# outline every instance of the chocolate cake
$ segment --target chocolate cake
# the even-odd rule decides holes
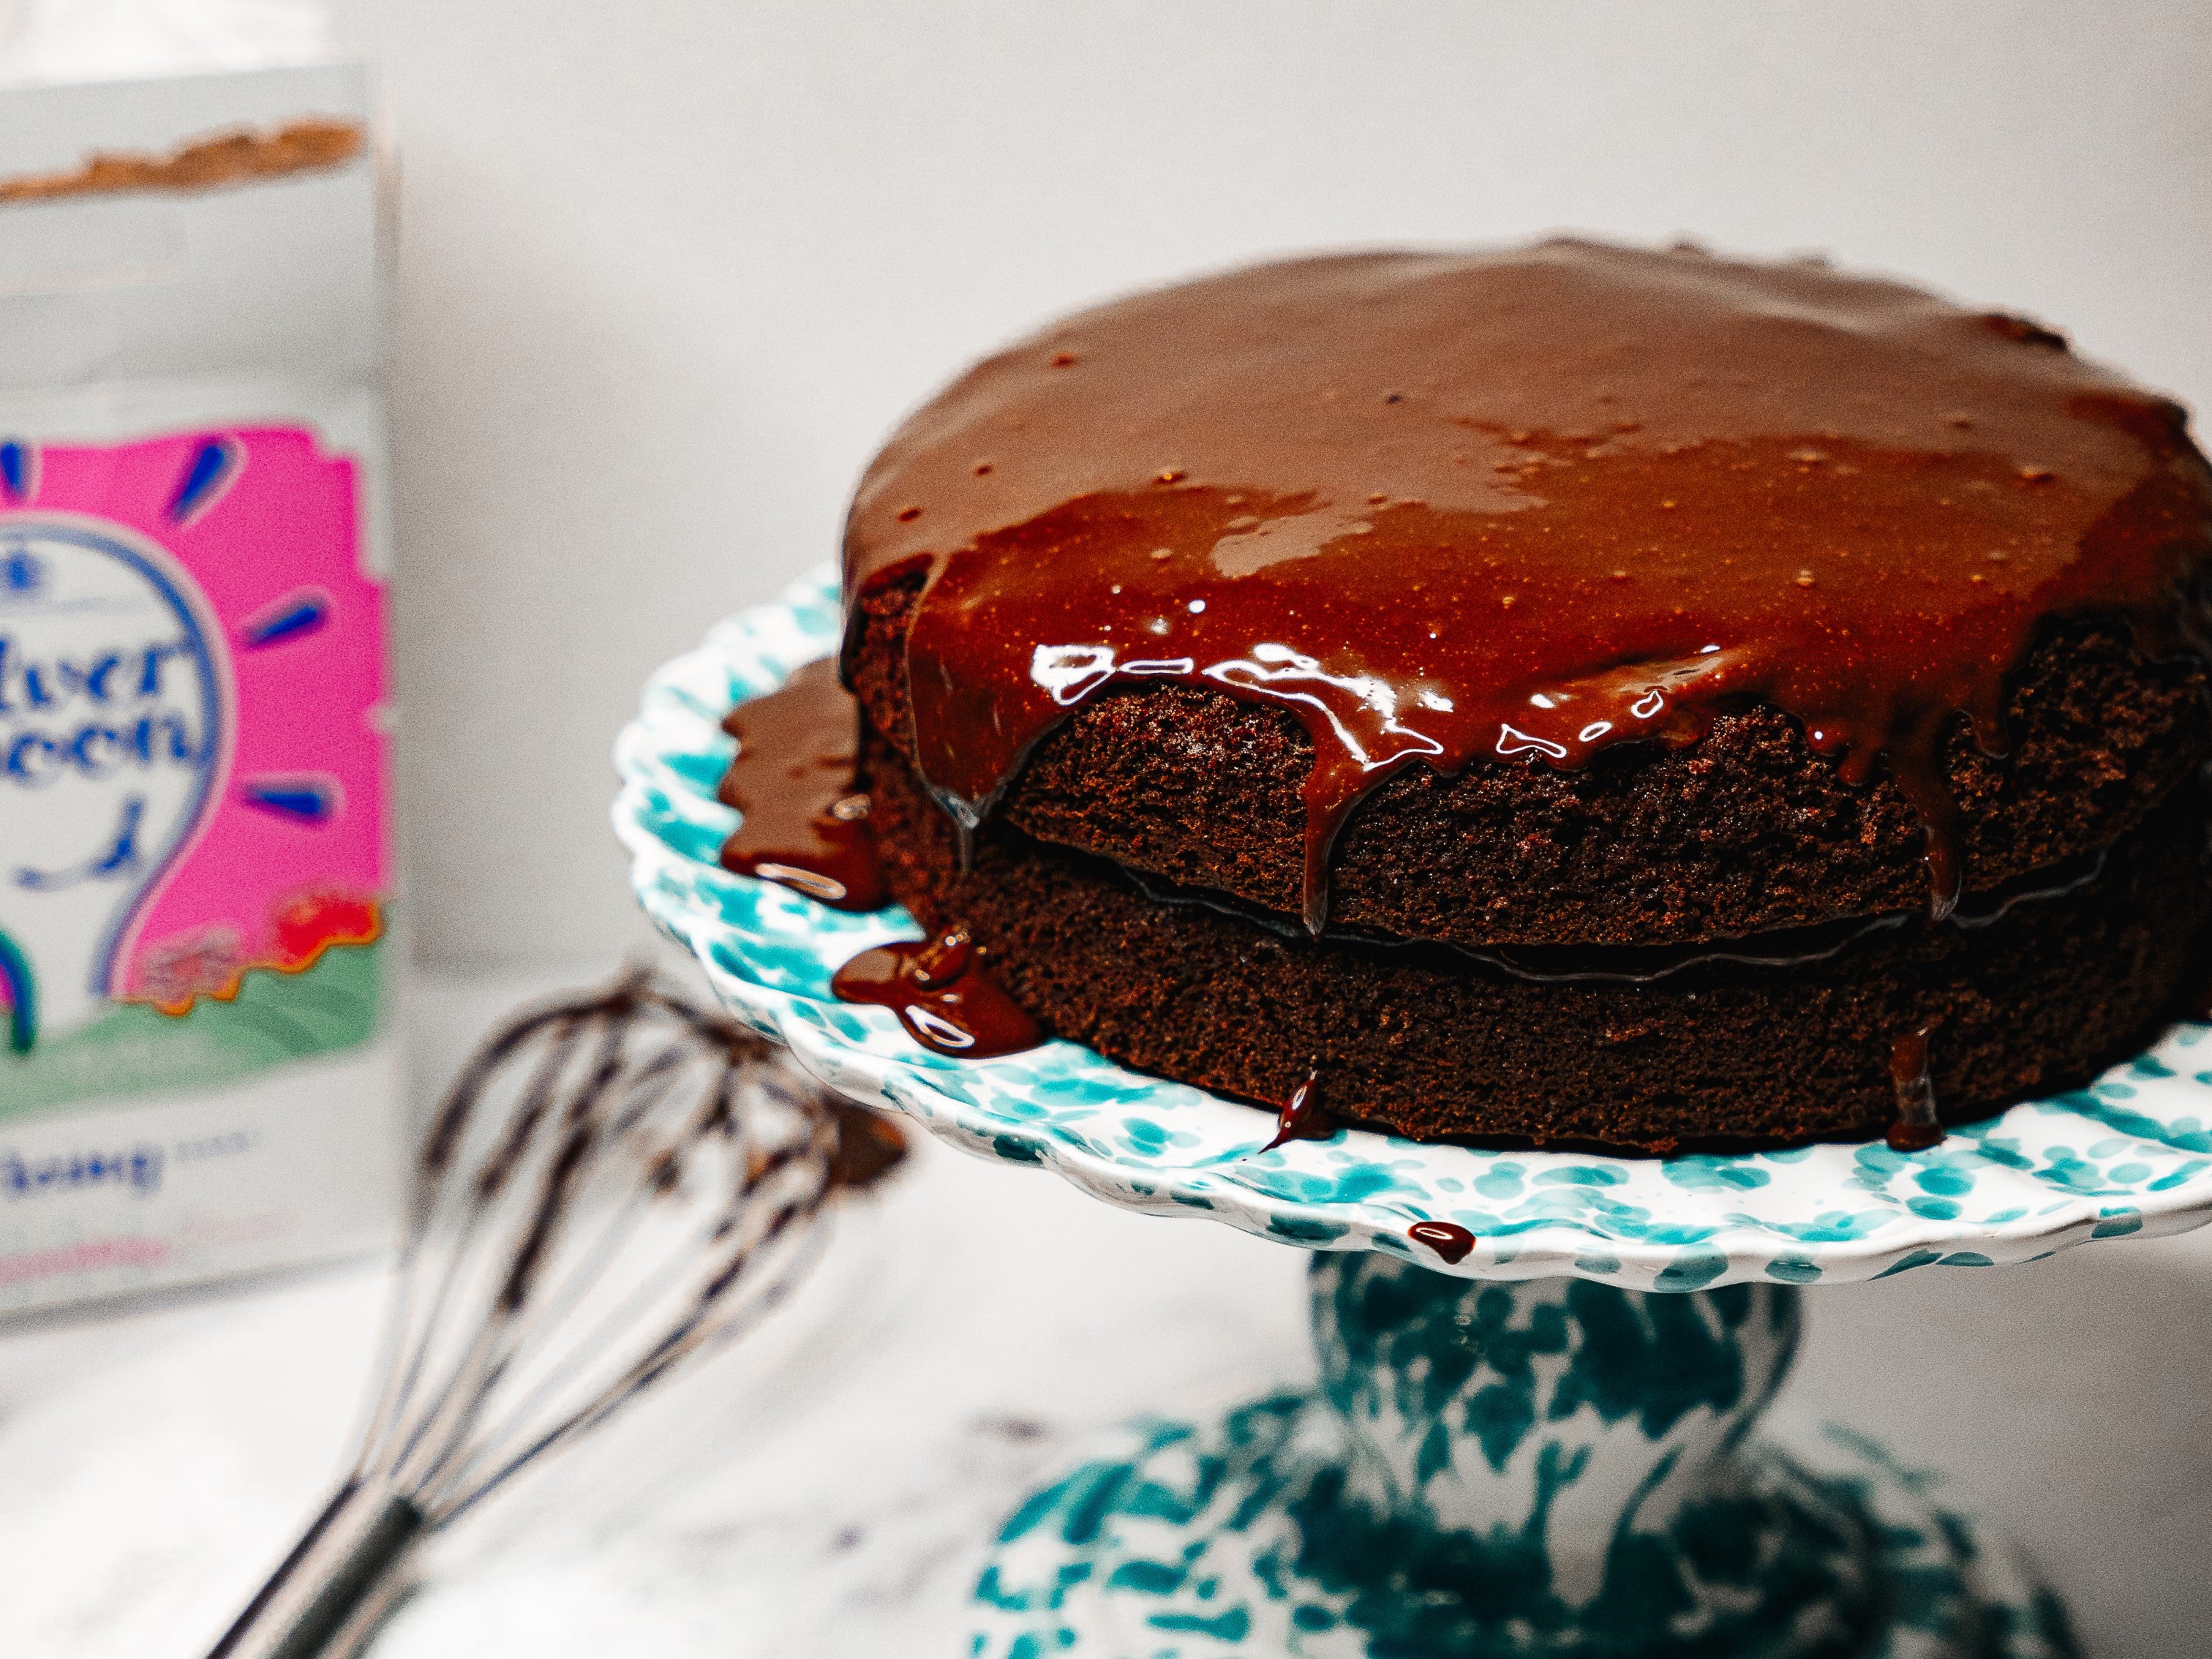
[[[2077,356],[2048,328],[1828,268],[1559,241],[1498,254],[1356,254],[1262,265],[1083,313],[977,367],[907,422],[864,477],[847,529],[845,678],[864,714],[859,769],[887,888],[939,937],[849,979],[855,994],[932,1013],[948,1052],[992,1046],[959,1011],[1002,990],[1013,1041],[1023,1013],[1127,1064],[1281,1109],[1291,1132],[1340,1118],[1419,1136],[1566,1139],[1648,1150],[1889,1133],[1900,1140],[2087,1077],[2168,1017],[2211,905],[2198,775],[2210,749],[2199,573],[2212,540],[2212,477],[2177,405]]]

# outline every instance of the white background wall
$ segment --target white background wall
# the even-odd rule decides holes
[[[723,615],[832,554],[849,484],[889,425],[968,358],[1059,310],[1118,290],[1275,251],[1341,243],[1487,241],[1567,228],[1765,252],[1816,249],[2060,322],[2087,349],[2206,406],[2212,393],[2212,6],[2103,0],[1454,0],[1435,4],[1312,0],[944,0],[913,6],[842,0],[345,0],[342,29],[374,59],[404,169],[395,376],[404,757],[418,941],[453,963],[602,955],[641,935],[606,822],[609,745],[645,674]]]

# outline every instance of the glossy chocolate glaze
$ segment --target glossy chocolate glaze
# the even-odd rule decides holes
[[[1471,1252],[1476,1242],[1474,1236],[1469,1230],[1453,1223],[1436,1221],[1423,1221],[1415,1224],[1407,1231],[1408,1238],[1431,1249],[1448,1264],[1457,1264]]]
[[[1035,1047],[1046,1039],[1043,1029],[990,980],[982,965],[986,950],[975,945],[966,930],[955,927],[926,940],[898,942],[862,951],[838,969],[833,979],[833,992],[842,1001],[890,1007],[915,1041],[938,1053],[978,1060]]]
[[[1899,1115],[1886,1133],[1887,1144],[1895,1152],[1921,1151],[1942,1142],[1946,1133],[1939,1119],[1938,1104],[1929,1073],[1928,1044],[1935,1027],[1927,1024],[1898,1036],[1893,1042],[1890,1071]]]
[[[1327,1110],[1319,1091],[1318,1061],[1309,1066],[1307,1075],[1279,1109],[1274,1135],[1261,1150],[1266,1152],[1297,1139],[1328,1139],[1343,1127]]]
[[[801,665],[777,690],[738,705],[723,724],[739,745],[720,787],[720,799],[744,815],[742,824],[726,842],[720,856],[724,867],[790,887],[836,909],[866,912],[889,903],[867,820],[868,799],[855,787],[860,717],[853,700],[838,682],[834,663],[827,659]]]
[[[2045,329],[1805,262],[1767,265],[1561,240],[1507,253],[1346,255],[1261,266],[1083,313],[975,368],[905,424],[863,479],[847,530],[847,592],[924,562],[930,574],[906,641],[913,732],[894,735],[957,823],[979,823],[1036,741],[1102,688],[1173,680],[1289,709],[1311,733],[1304,917],[1316,931],[1326,918],[1329,846],[1352,806],[1397,767],[1455,770],[1479,754],[1571,769],[1603,746],[1640,738],[1691,743],[1729,699],[1762,699],[1791,713],[1852,780],[1885,762],[1927,822],[1932,902],[1940,914],[1960,887],[1938,744],[1958,713],[1997,750],[2003,684],[2046,617],[2106,612],[2128,619],[2146,653],[2172,653],[2196,638],[2187,592],[2212,534],[2212,479],[2177,406],[2077,357]]]
[[[834,659],[825,658],[799,666],[776,690],[737,705],[723,723],[739,745],[720,787],[720,798],[745,816],[720,854],[725,868],[788,886],[839,910],[872,911],[890,902],[868,818],[868,797],[856,787],[860,717],[854,700],[838,681]],[[915,1040],[938,1052],[979,1059],[1032,1047],[1043,1040],[1042,1030],[987,977],[978,946],[957,928],[928,940],[898,943],[860,952],[833,976],[833,993],[842,1000],[891,1007]]]

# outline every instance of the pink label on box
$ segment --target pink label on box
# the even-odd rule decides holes
[[[9,1047],[26,1060],[58,1043],[110,1027],[143,1050],[143,1028],[114,1024],[118,1009],[132,1004],[175,1016],[236,998],[254,973],[301,976],[334,947],[375,941],[388,888],[383,587],[362,571],[356,462],[323,453],[310,430],[274,426],[194,433],[111,446],[0,441],[0,992]],[[16,1077],[0,1052],[0,1105]],[[252,1044],[226,1037],[234,1070]],[[286,1053],[328,1044],[270,1039]]]

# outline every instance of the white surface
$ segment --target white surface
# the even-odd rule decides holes
[[[1279,250],[1346,242],[1502,240],[1567,226],[1647,240],[1695,232],[1724,250],[1814,248],[2049,316],[2091,349],[2201,403],[2210,395],[2212,36],[2201,6],[2140,0],[1220,0],[763,4],[677,0],[617,9],[588,0],[344,0],[340,27],[376,63],[403,176],[394,384],[404,771],[424,943],[434,958],[517,960],[613,945],[640,928],[603,827],[609,745],[649,670],[833,550],[852,479],[891,422],[975,355],[1050,314],[1111,292]],[[529,834],[484,799],[528,801]]]
[[[1307,1373],[1300,1254],[1200,1222],[1163,1223],[1111,1211],[1048,1177],[921,1146],[911,1167],[845,1227],[819,1277],[781,1322],[520,1486],[438,1551],[429,1583],[389,1628],[376,1659],[469,1659],[491,1652],[550,1659],[821,1659],[964,1652],[964,1600],[989,1528],[1085,1430],[1147,1410],[1196,1414]],[[2212,1243],[2194,1239],[2118,1243],[2003,1273],[1923,1271],[1886,1284],[1810,1291],[1811,1342],[1783,1407],[1875,1431],[1910,1460],[1946,1466],[1981,1509],[2011,1523],[2072,1602],[2092,1659],[2197,1659],[2212,1613],[2212,1448],[2202,1435],[2202,1383],[2212,1364]],[[319,1503],[347,1444],[372,1348],[381,1276],[358,1272],[115,1320],[0,1335],[0,1653],[62,1659],[194,1659]],[[441,1078],[486,1019],[543,983],[434,981],[423,993],[423,1076]]]
[[[334,44],[329,8],[315,0],[0,0],[0,84],[70,82],[264,68],[320,61],[334,55]]]

